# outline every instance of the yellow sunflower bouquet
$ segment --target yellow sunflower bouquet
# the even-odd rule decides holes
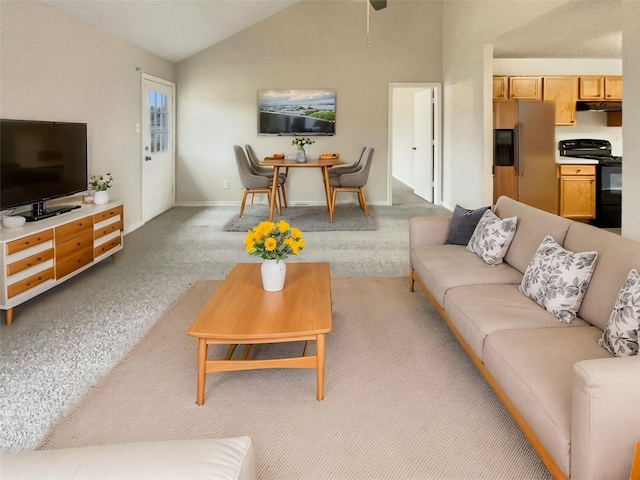
[[[296,228],[292,228],[285,220],[281,220],[276,223],[266,221],[249,230],[245,239],[245,245],[247,252],[251,255],[256,255],[266,260],[284,260],[290,255],[298,255],[299,251],[305,247],[305,243],[302,237],[302,232]]]

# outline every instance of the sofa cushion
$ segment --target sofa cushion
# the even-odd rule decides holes
[[[578,312],[580,317],[601,330],[605,329],[612,310],[620,290],[620,286],[624,283],[630,270],[634,268],[640,272],[640,243],[601,229],[577,222],[573,222],[568,231],[564,247],[573,251],[594,250],[598,252],[598,260],[588,288]]]
[[[597,256],[597,251],[576,253],[566,250],[556,243],[551,236],[546,236],[528,266],[520,286],[520,292],[534,300],[541,306],[565,323],[570,323],[575,318],[591,278]]]
[[[515,233],[517,217],[502,218],[497,217],[492,211],[486,210],[476,227],[466,248],[469,251],[477,254],[488,264],[494,266],[501,264]]]
[[[129,443],[63,449],[2,453],[2,480],[22,479],[45,480],[49,479],[110,480],[136,480],[191,479],[250,480],[256,478],[256,470],[253,450],[250,437],[233,438]]]
[[[452,245],[424,245],[413,249],[411,262],[416,274],[440,306],[444,306],[445,293],[450,289],[459,286],[481,284],[519,284],[522,278],[522,274],[507,264],[502,264],[495,267],[488,266],[477,254],[466,251],[464,246]]]
[[[450,320],[477,357],[482,360],[482,351],[485,339],[489,334],[502,330],[545,328],[557,328],[589,325],[578,317],[571,325],[558,322],[557,318],[543,309],[532,300],[519,292],[518,285],[475,285],[450,289],[447,293],[444,307]]]
[[[456,204],[451,220],[450,225],[445,244],[467,245],[479,221],[485,212],[492,207],[488,206],[474,210],[470,210],[457,205]]]
[[[619,357],[637,355],[638,353],[638,333],[640,326],[640,276],[634,268],[629,274],[620,291],[610,316],[608,324],[603,333],[602,337],[598,340],[598,344],[602,346],[612,354]]]
[[[490,334],[485,341],[483,352],[483,360],[486,368],[521,415],[526,418],[528,424],[549,454],[566,476],[570,477],[570,458],[572,406],[572,384],[574,364],[582,360],[613,357],[596,344],[602,330],[590,326],[581,327],[538,329],[528,329],[525,334],[520,330],[505,330]]]
[[[517,231],[503,260],[524,274],[531,259],[542,241],[546,235],[551,235],[557,243],[564,246],[565,237],[569,228],[573,221],[529,206],[516,201],[508,197],[502,196],[497,200],[494,210],[497,215],[502,218],[516,216],[518,220]],[[576,249],[580,251],[586,249]]]

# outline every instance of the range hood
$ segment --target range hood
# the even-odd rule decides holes
[[[622,101],[578,101],[576,104],[576,110],[579,111],[610,112],[622,111]]]

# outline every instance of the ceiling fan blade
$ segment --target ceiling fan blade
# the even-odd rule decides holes
[[[369,0],[372,7],[377,11],[386,8],[387,4],[387,0]]]

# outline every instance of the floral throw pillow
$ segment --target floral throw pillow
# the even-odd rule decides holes
[[[526,270],[519,288],[520,292],[532,299],[564,323],[571,323],[576,316],[591,278],[598,252],[588,252],[576,253],[566,250],[556,243],[552,237],[547,234],[529,264]]]
[[[603,347],[612,354],[619,357],[626,356],[638,355],[639,347],[638,333],[640,328],[640,276],[634,268],[628,275],[620,291],[606,327],[601,338],[597,342]]]
[[[501,264],[516,231],[517,216],[502,219],[497,216],[491,210],[487,210],[480,219],[474,230],[470,240],[466,247],[466,250],[477,254],[488,264],[494,266]]]

